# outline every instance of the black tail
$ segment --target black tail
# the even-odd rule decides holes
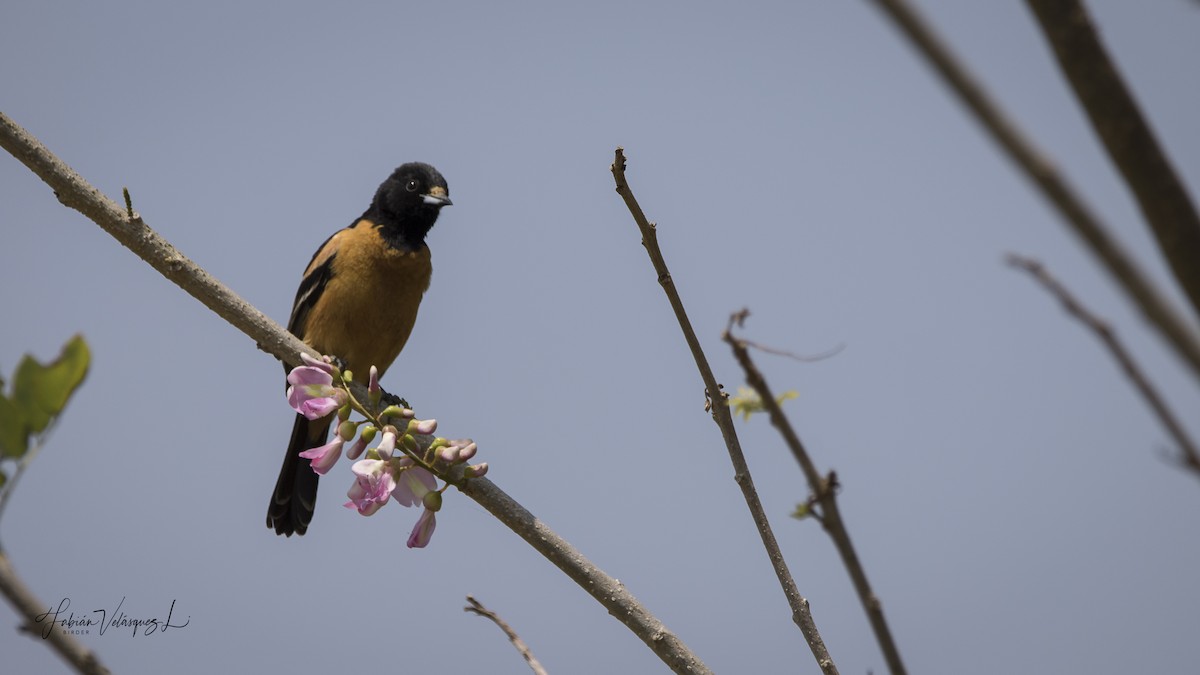
[[[311,470],[310,460],[298,456],[300,452],[324,444],[330,424],[329,418],[310,421],[302,415],[297,414],[285,457],[269,506],[266,522],[268,528],[274,529],[278,535],[304,535],[314,514],[319,476]]]

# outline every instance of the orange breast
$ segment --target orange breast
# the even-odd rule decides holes
[[[322,295],[306,321],[305,341],[323,354],[332,354],[344,359],[358,381],[366,383],[370,365],[375,365],[382,375],[404,347],[415,323],[420,302],[431,280],[431,260],[429,248],[423,246],[417,251],[404,251],[385,245],[373,223],[364,220],[339,233],[331,277]]]

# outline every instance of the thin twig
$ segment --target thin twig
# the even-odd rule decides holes
[[[298,352],[312,350],[176,250],[138,217],[130,221],[124,209],[81,178],[34,137],[0,112],[0,144],[55,190],[60,202],[84,214],[161,273],[258,343],[259,348],[294,366],[299,362]],[[486,478],[472,478],[458,488],[498,518],[549,559],[633,631],[674,671],[693,675],[711,672],[705,664],[613,578],[607,575]],[[366,397],[365,388],[354,382],[356,397]]]
[[[140,218],[140,216],[133,210],[131,196],[127,186],[122,189],[126,210],[126,215],[128,219],[133,220]]]
[[[801,362],[810,363],[824,360],[840,354],[846,348],[843,343],[833,348],[814,355],[800,355],[790,351],[764,345],[745,339],[740,340],[747,348],[756,349],[765,353],[788,358]],[[748,308],[743,309],[731,315],[727,330],[735,324],[740,327],[749,316],[750,312]]]
[[[1200,476],[1200,451],[1162,397],[1107,322],[1091,312],[1071,294],[1069,290],[1050,274],[1039,261],[1011,253],[1005,259],[1010,266],[1026,271],[1060,302],[1067,313],[1076,318],[1093,332],[1102,342],[1180,448],[1179,463]]]
[[[100,662],[98,657],[73,636],[65,632],[55,625],[47,626],[39,626],[37,620],[39,616],[45,621],[52,621],[46,614],[48,606],[42,603],[21,580],[5,554],[0,553],[0,592],[26,621],[26,627],[31,635],[44,638],[48,645],[77,671],[83,675],[107,675],[111,672]],[[9,653],[4,656],[10,661],[13,655]]]
[[[674,634],[670,631],[616,579],[606,574],[566,541],[486,478],[469,479],[460,489],[500,520],[596,599],[616,618],[628,627],[675,672],[693,674],[710,673],[709,668]]]
[[[977,80],[973,77],[923,19],[905,0],[874,0],[904,32],[1001,147],[1060,213],[1076,234],[1080,236],[1125,291],[1128,297],[1190,367],[1194,377],[1200,379],[1200,336],[1111,234],[1109,229],[1032,142],[1000,108]]]
[[[34,444],[27,448],[24,454],[16,461],[12,476],[0,488],[0,519],[2,519],[7,507],[8,502],[21,478],[44,446],[44,441],[48,439],[56,424],[58,417],[51,419],[48,426],[34,438]],[[2,544],[0,544],[0,555],[4,550]]]
[[[535,675],[547,675],[546,671],[529,648],[509,624],[495,613],[485,607],[473,597],[468,595],[466,599],[470,605],[463,608],[464,610],[489,619],[499,627],[506,635],[512,644],[526,661]]]
[[[761,373],[754,364],[745,345],[727,330],[722,337],[731,347],[735,357],[745,372],[747,382],[759,395],[773,425],[778,429],[798,463],[821,510],[819,521],[832,540],[841,557],[863,606],[892,675],[901,675],[906,672],[897,647],[883,613],[881,602],[872,590],[840,514],[836,498],[837,477],[832,471],[825,477],[820,474]]]
[[[808,601],[800,594],[788,568],[756,491],[752,478],[738,439],[729,408],[722,400],[721,388],[713,374],[685,311],[657,242],[656,226],[648,221],[629,187],[625,175],[626,159],[622,148],[618,147],[611,168],[618,192],[624,200],[640,230],[643,244],[650,258],[661,285],[674,312],[699,371],[708,395],[714,400],[711,412],[724,440],[735,472],[734,479],[740,487],[784,594],[792,610],[792,618],[802,633],[822,671],[828,675],[838,672],[813,619]]]
[[[1191,198],[1097,34],[1086,9],[1078,0],[1027,0],[1077,97],[1109,155],[1135,196],[1144,217],[1157,239],[1160,250],[1190,301],[1194,311],[1200,313],[1200,219]]]
[[[792,359],[804,363],[812,363],[822,361],[833,357],[841,353],[844,349],[846,345],[840,345],[820,353],[813,355],[804,355],[746,340],[743,341],[748,348],[756,349],[765,353]]]

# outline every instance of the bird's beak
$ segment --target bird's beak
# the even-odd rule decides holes
[[[449,197],[445,188],[438,186],[433,188],[427,194],[421,195],[425,204],[441,207],[454,204]]]

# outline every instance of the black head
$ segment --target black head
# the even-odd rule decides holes
[[[423,242],[425,235],[434,224],[442,207],[452,204],[445,179],[432,165],[418,162],[402,164],[378,188],[371,206],[365,215],[382,228],[388,238],[397,237],[410,245],[417,245]]]

